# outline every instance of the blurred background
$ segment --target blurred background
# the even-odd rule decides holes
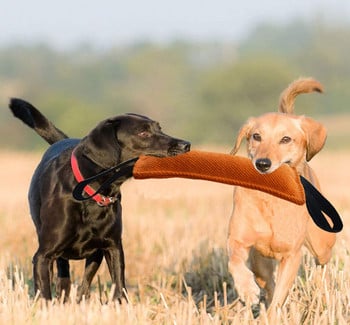
[[[280,92],[293,80],[301,76],[312,76],[322,82],[326,91],[323,95],[315,94],[298,97],[295,113],[309,115],[325,123],[329,131],[327,149],[348,148],[350,129],[350,113],[348,106],[350,99],[350,0],[296,0],[292,1],[258,0],[235,1],[231,0],[177,0],[119,1],[105,0],[87,2],[82,0],[53,2],[41,0],[25,2],[14,0],[0,0],[0,149],[36,150],[48,147],[37,135],[12,117],[7,107],[10,97],[20,97],[32,103],[69,135],[75,137],[83,136],[101,120],[111,116],[127,112],[141,113],[159,121],[167,133],[190,140],[195,145],[225,145],[233,143],[237,130],[248,117],[276,110]]]

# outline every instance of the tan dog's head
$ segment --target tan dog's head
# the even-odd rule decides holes
[[[292,115],[295,97],[300,93],[310,92],[310,82],[314,85],[316,81],[312,79],[299,79],[290,85],[282,94],[280,102],[280,111],[283,113],[268,113],[256,118],[250,118],[238,133],[237,139],[231,154],[235,154],[238,150],[244,137],[247,141],[247,147],[248,155],[257,171],[261,173],[271,173],[283,164],[286,163],[298,169],[302,168],[304,162],[308,161],[323,148],[326,138],[326,130],[324,126],[318,122],[308,117]],[[322,91],[322,88],[317,88],[318,91]],[[316,90],[313,87],[311,91]]]

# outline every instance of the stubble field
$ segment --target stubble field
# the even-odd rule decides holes
[[[32,173],[40,158],[38,153],[1,152],[0,157],[1,164],[0,175],[1,182],[0,193],[0,324],[7,324],[142,324],[266,324],[264,310],[258,320],[254,320],[248,307],[243,308],[236,305],[232,280],[227,270],[226,246],[227,226],[232,207],[232,186],[200,181],[179,179],[157,180],[130,180],[122,186],[123,220],[124,224],[123,239],[126,262],[126,274],[129,303],[120,305],[110,300],[111,290],[107,268],[104,262],[94,280],[92,294],[89,300],[76,304],[74,300],[77,285],[81,279],[83,262],[72,262],[72,278],[74,283],[71,293],[71,302],[64,304],[55,298],[50,304],[44,304],[33,296],[31,258],[37,247],[37,240],[27,204],[27,191]],[[350,171],[349,167],[350,153],[343,151],[323,151],[315,156],[311,164],[319,176],[324,193],[340,212],[344,222],[344,229],[339,235],[331,262],[324,268],[316,267],[306,250],[299,274],[285,304],[280,313],[280,324],[350,324],[350,200],[349,189]],[[228,152],[229,148],[222,148],[216,151]]]

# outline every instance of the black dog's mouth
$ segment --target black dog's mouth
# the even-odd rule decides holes
[[[160,158],[177,156],[177,155],[185,153],[189,151],[190,151],[191,146],[190,142],[184,141],[180,141],[182,142],[177,142],[168,146],[168,148],[164,150],[157,150],[149,151],[146,153],[140,154],[142,155],[151,156]]]
[[[168,151],[167,156],[170,157],[176,156],[180,154],[183,154],[190,151],[191,150],[184,150],[172,149]]]
[[[148,153],[144,155],[146,156],[150,156],[160,158],[173,157],[178,155],[183,154],[189,151],[190,150],[185,151],[181,150],[170,149],[166,152],[162,153]]]
[[[168,151],[167,156],[171,157],[173,156],[177,156],[177,155],[185,153],[189,151],[190,150],[183,151],[185,150],[172,150],[174,149]]]

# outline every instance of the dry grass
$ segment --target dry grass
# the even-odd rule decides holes
[[[253,320],[250,310],[236,304],[232,280],[228,273],[225,249],[228,218],[231,212],[232,188],[226,185],[207,182],[175,179],[138,181],[132,180],[123,185],[124,244],[129,304],[118,305],[109,299],[111,291],[107,269],[104,263],[95,278],[92,298],[79,304],[73,303],[62,304],[58,299],[46,305],[32,295],[31,258],[37,247],[35,231],[29,215],[26,197],[30,176],[41,155],[9,152],[0,153],[1,168],[0,173],[2,184],[0,191],[0,225],[2,230],[0,264],[0,324],[100,324],[104,323],[131,324],[207,324],[240,323],[266,324],[265,311],[258,320]],[[323,269],[315,266],[310,256],[306,253],[301,269],[285,305],[280,312],[280,324],[350,324],[350,265],[349,246],[350,198],[348,192],[348,183],[350,176],[348,165],[350,154],[345,152],[332,152],[322,151],[311,163],[319,175],[325,194],[335,205],[343,217],[345,228],[338,238],[332,261]],[[76,285],[81,278],[82,262],[74,262],[72,275],[75,283],[71,295],[74,301]]]

